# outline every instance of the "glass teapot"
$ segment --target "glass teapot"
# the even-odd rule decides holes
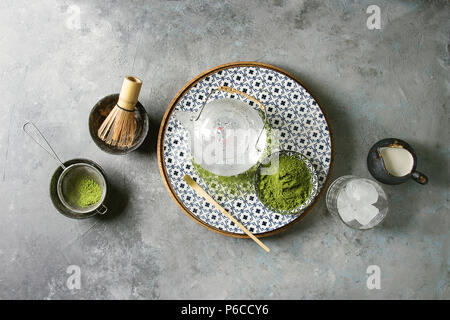
[[[205,169],[214,174],[222,176],[232,176],[245,172],[258,163],[266,147],[266,113],[265,106],[257,99],[239,90],[225,86],[222,86],[211,91],[198,112],[175,110],[174,117],[189,131],[190,139],[191,153],[194,161]],[[240,95],[256,103],[257,108],[251,106],[243,101],[231,98],[220,98],[208,101],[212,94],[217,91],[223,91]]]

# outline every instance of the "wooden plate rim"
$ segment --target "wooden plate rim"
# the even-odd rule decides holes
[[[189,210],[176,195],[169,181],[163,157],[164,136],[167,128],[168,120],[175,107],[179,101],[194,85],[207,76],[225,69],[237,67],[259,67],[273,70],[289,77],[301,85],[315,100],[324,115],[329,130],[331,149],[331,154],[330,165],[326,180],[321,190],[314,201],[310,205],[298,218],[279,228],[269,231],[263,233],[255,234],[258,238],[273,235],[285,230],[304,218],[312,209],[322,196],[326,189],[330,179],[332,170],[334,166],[334,137],[327,114],[322,107],[319,101],[301,81],[287,71],[269,64],[258,62],[242,61],[223,64],[212,68],[198,75],[188,82],[175,96],[170,103],[162,119],[158,135],[157,144],[157,154],[158,164],[164,185],[168,190],[170,195],[185,214],[204,227],[219,234],[236,238],[250,238],[244,234],[237,234],[219,229],[208,224],[194,215]]]

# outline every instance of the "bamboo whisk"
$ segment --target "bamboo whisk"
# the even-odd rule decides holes
[[[117,104],[115,106],[98,130],[98,137],[107,144],[121,148],[126,148],[131,147],[135,139],[136,127],[136,122],[134,112],[142,84],[142,80],[132,76],[126,76],[124,79]]]

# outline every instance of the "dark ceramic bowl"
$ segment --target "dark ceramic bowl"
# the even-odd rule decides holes
[[[50,196],[51,200],[57,211],[67,217],[75,219],[82,219],[89,218],[98,214],[100,214],[99,210],[93,210],[88,212],[80,213],[75,212],[71,210],[63,204],[58,195],[57,187],[59,178],[63,171],[62,167],[58,167],[55,171],[51,179],[50,186]],[[98,164],[93,161],[86,159],[72,159],[64,162],[64,166],[68,167],[73,164],[84,163],[88,164],[96,168],[103,176],[107,184],[106,176],[102,168]],[[107,198],[107,190],[106,192],[105,199]],[[108,190],[108,188],[105,189]]]
[[[369,151],[367,159],[367,166],[370,173],[373,177],[384,184],[395,185],[403,183],[411,179],[423,185],[428,182],[428,177],[424,174],[416,170],[417,164],[417,157],[415,151],[409,144],[402,140],[394,138],[388,138],[379,141],[373,145]],[[389,173],[385,167],[384,163],[379,150],[384,147],[388,147],[391,146],[395,146],[403,148],[410,152],[413,158],[413,167],[410,173],[401,177],[394,176]]]
[[[103,98],[97,102],[91,111],[89,118],[89,129],[91,137],[97,146],[102,150],[108,153],[117,155],[126,154],[137,149],[144,141],[147,135],[149,128],[149,119],[144,107],[139,101],[136,105],[135,115],[137,132],[136,131],[135,139],[132,146],[128,148],[121,148],[109,145],[99,138],[97,133],[99,128],[118,101],[119,94],[113,94]]]

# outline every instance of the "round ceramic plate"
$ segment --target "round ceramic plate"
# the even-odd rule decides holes
[[[247,237],[238,227],[203,198],[195,193],[183,180],[185,174],[191,175],[217,201],[253,233],[262,236],[270,235],[280,231],[298,221],[309,212],[323,192],[324,187],[328,181],[333,160],[333,142],[326,116],[316,100],[299,81],[285,71],[270,65],[253,62],[238,62],[219,66],[199,75],[187,84],[172,101],[162,121],[158,138],[158,160],[163,179],[171,195],[186,214],[205,227],[222,234],[237,237]],[[256,98],[266,106],[268,122],[272,129],[278,129],[280,140],[280,150],[290,150],[298,152],[307,157],[314,167],[318,178],[318,186],[316,198],[305,211],[292,215],[282,215],[274,212],[264,206],[257,197],[254,190],[250,190],[238,196],[224,196],[223,192],[218,193],[203,182],[192,165],[190,147],[189,133],[175,118],[172,114],[174,110],[183,110],[198,111],[211,91],[221,86],[228,86],[244,92]],[[239,99],[254,107],[253,101],[227,92],[219,92],[211,95],[209,99],[228,98]]]

